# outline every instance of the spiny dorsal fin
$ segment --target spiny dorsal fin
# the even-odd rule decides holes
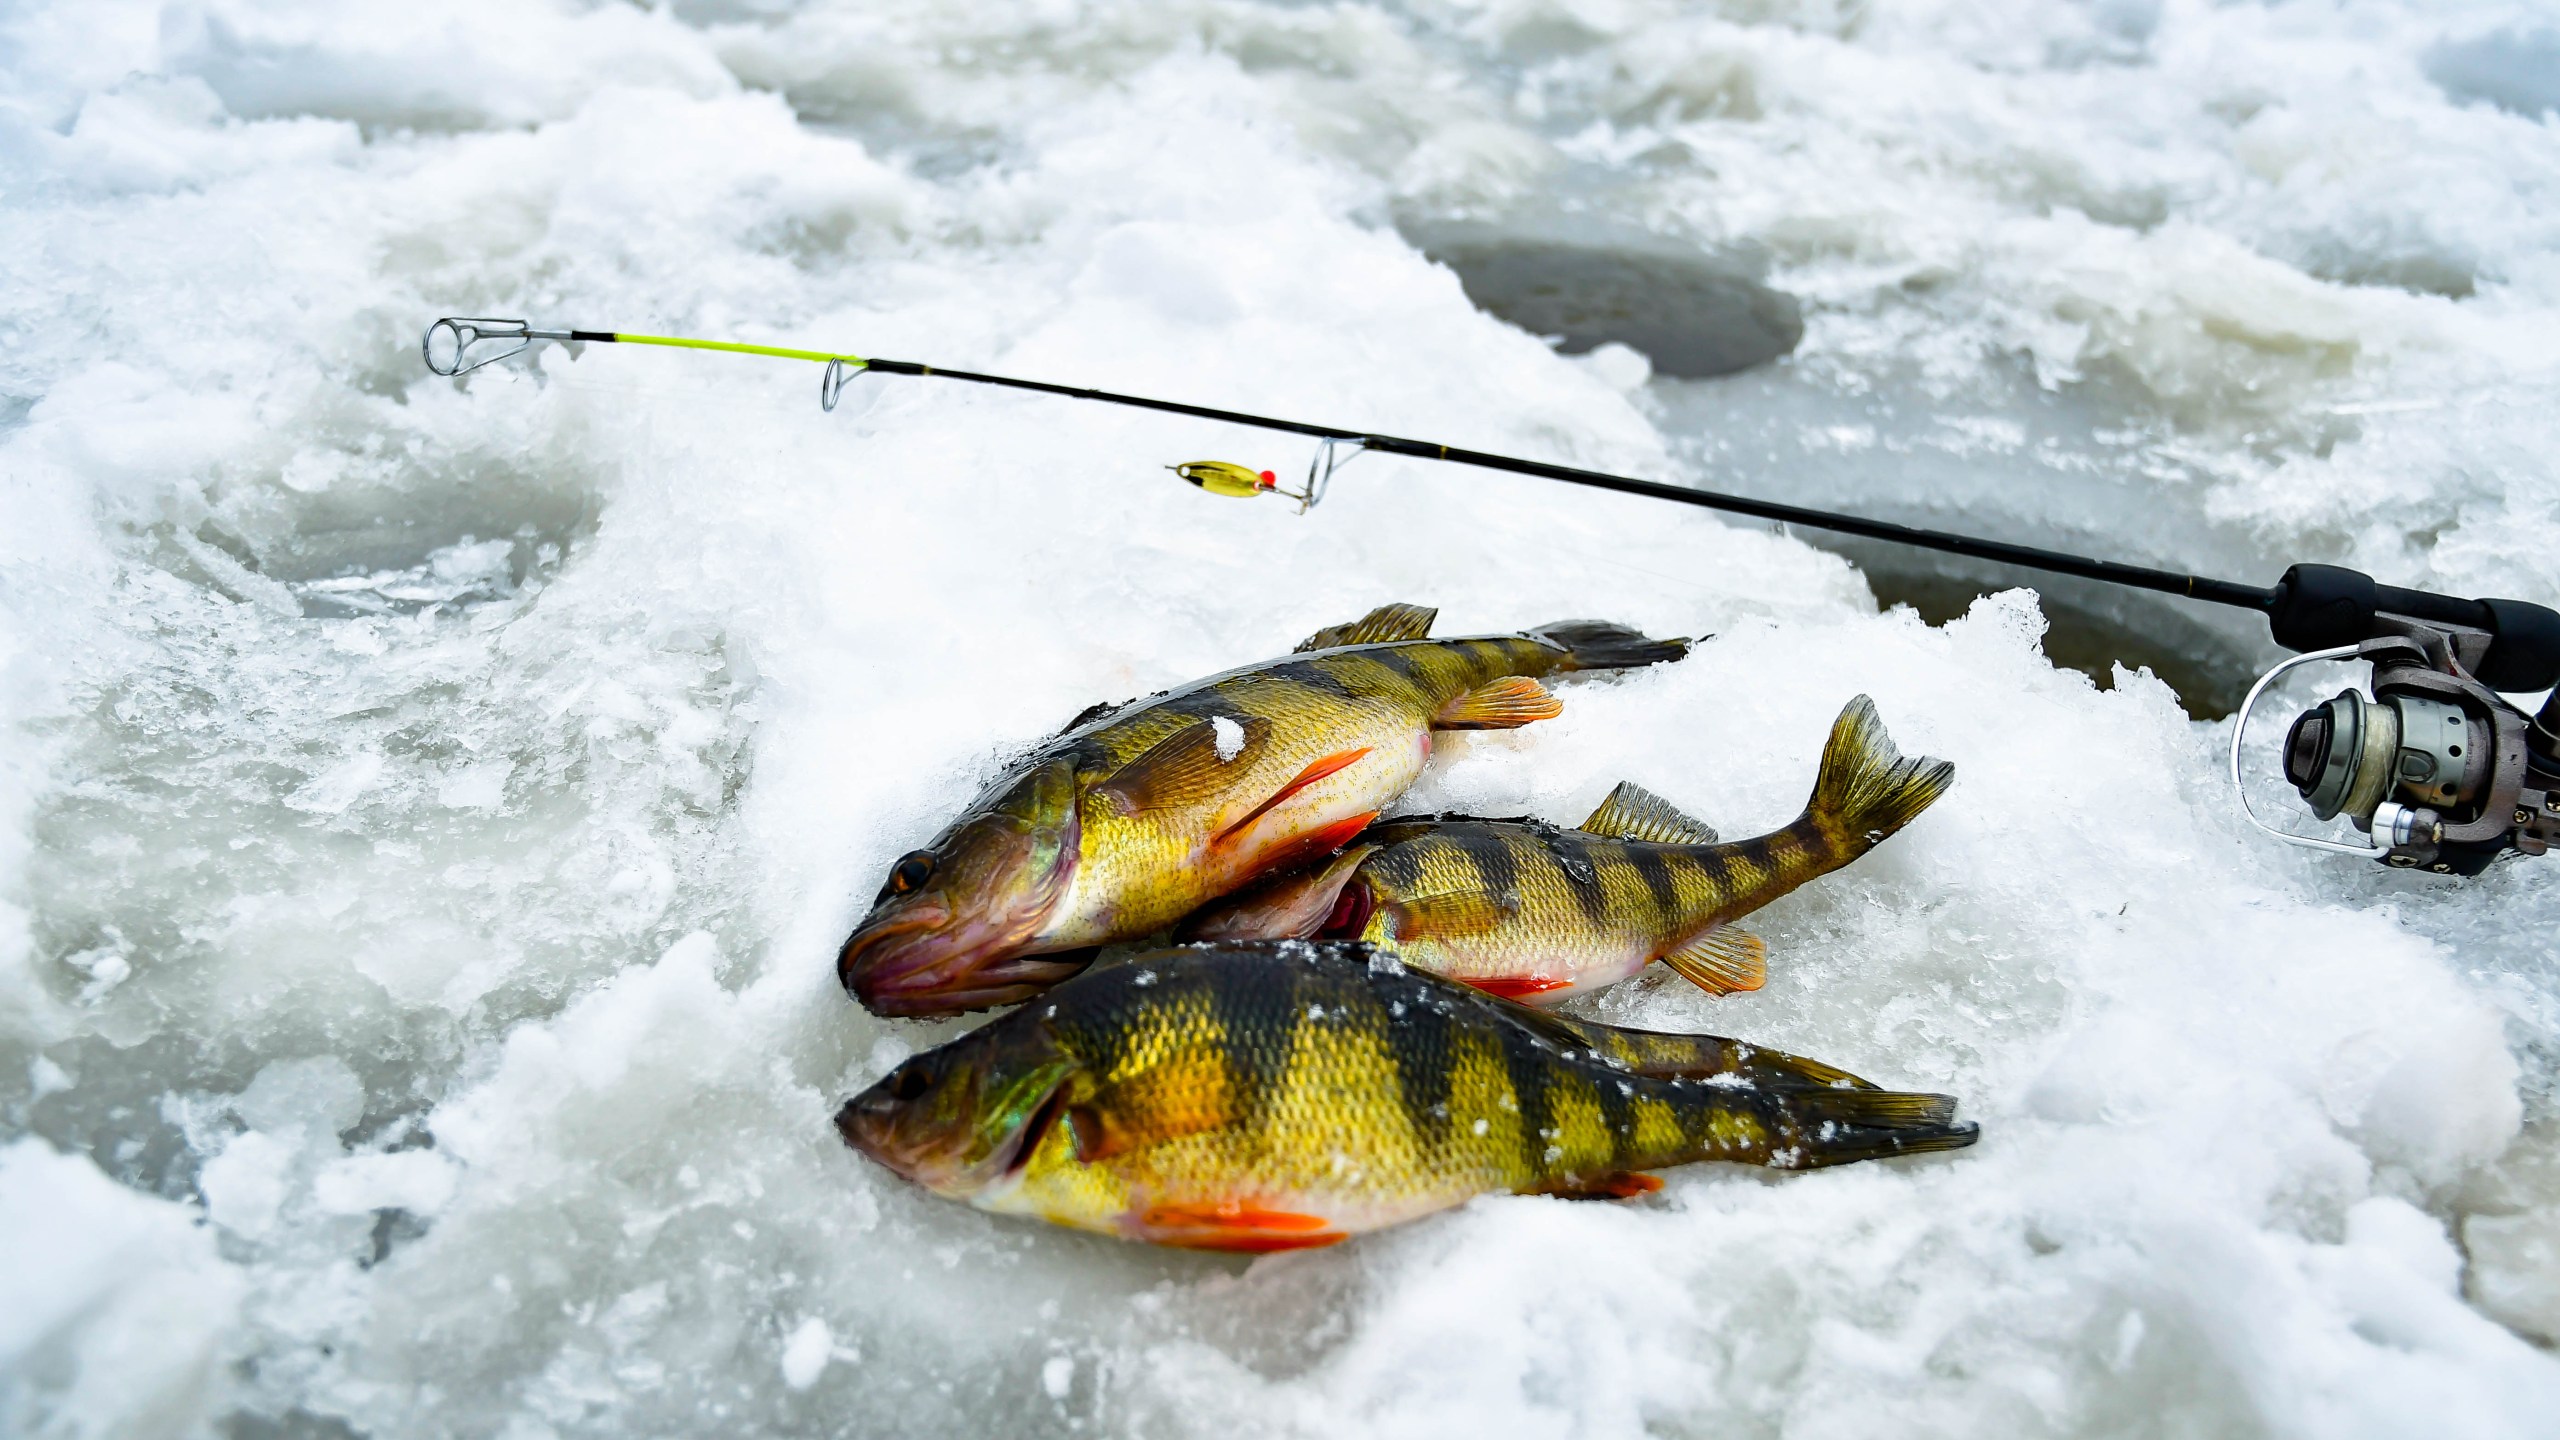
[[[1562,714],[1563,704],[1533,678],[1524,676],[1500,677],[1456,696],[1440,708],[1430,722],[1434,729],[1504,729],[1517,728]]]
[[[1117,806],[1123,815],[1196,804],[1213,797],[1245,773],[1269,739],[1271,723],[1259,717],[1244,714],[1199,719],[1163,739],[1094,787],[1094,793]]]
[[[1759,937],[1730,927],[1719,927],[1689,940],[1661,957],[1677,972],[1712,995],[1720,996],[1759,989],[1766,981],[1766,945]]]
[[[1401,603],[1389,603],[1354,621],[1325,627],[1294,648],[1293,654],[1344,646],[1426,638],[1437,615],[1437,608]]]
[[[1071,733],[1136,703],[1135,699],[1116,702],[1097,702],[1078,713],[1049,738],[1054,739]]]
[[[1713,828],[1683,813],[1667,801],[1630,782],[1620,782],[1578,829],[1596,835],[1661,844],[1708,845],[1718,843],[1719,836]]]

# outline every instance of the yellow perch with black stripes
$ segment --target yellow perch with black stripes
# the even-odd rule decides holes
[[[1039,1001],[904,1064],[841,1108],[836,1125],[849,1144],[908,1179],[979,1208],[1162,1245],[1255,1252],[1318,1246],[1430,1214],[1490,1191],[1621,1198],[1660,1188],[1650,1171],[1706,1159],[1799,1169],[1969,1146],[1978,1136],[1948,1096],[1882,1091],[1830,1067],[1712,1037],[1657,1036],[1568,1022],[1406,968],[1364,944],[1261,941],[1163,950],[1063,982]]]
[[[1567,831],[1535,820],[1440,817],[1383,822],[1320,868],[1267,881],[1191,919],[1184,934],[1199,939],[1309,937],[1364,939],[1393,952],[1405,963],[1508,997],[1542,1005],[1634,975],[1657,957],[1712,994],[1758,989],[1765,977],[1765,945],[1730,922],[1867,852],[1934,802],[1953,781],[1951,763],[1899,756],[1867,696],[1846,706],[1831,732],[1811,798],[1801,817],[1778,831],[1734,844],[1634,784],[1621,784],[1580,828]]]
[[[1557,622],[1520,635],[1427,639],[1435,610],[1395,604],[1313,636],[1290,656],[1224,673],[1141,701],[1090,710],[1009,770],[930,844],[897,860],[871,912],[841,948],[838,975],[869,1009],[882,1014],[946,1014],[1020,1001],[1084,966],[1093,947],[1147,935],[1270,871],[1336,850],[1418,779],[1438,729],[1515,728],[1560,713],[1561,704],[1538,680],[1554,673],[1639,666],[1680,658],[1688,644],[1597,621]]]

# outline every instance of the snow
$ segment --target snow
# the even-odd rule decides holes
[[[2390,581],[2559,603],[2560,125],[2548,112],[2548,17],[2528,4],[1551,0],[1264,6],[1221,0],[928,6],[27,0],[0,23],[0,994],[0,1431],[44,1435],[1194,1434],[2538,1434],[2558,1412],[2560,862],[2513,862],[2458,886],[2279,848],[2239,822],[2219,770],[2229,731],[2132,670],[2105,689],[2049,660],[2036,596],[2003,592],[1936,628],[1804,540],[1627,498],[1370,455],[1313,512],[1201,497],[1161,467],[1212,456],[1295,474],[1299,445],[1184,420],[874,376],[822,414],[815,366],[596,346],[437,381],[417,361],[424,322],[447,313],[835,347],[1169,396],[1836,504],[2264,581],[2290,559],[2360,564]],[[1735,834],[1794,815],[1839,705],[1869,692],[1901,748],[1957,763],[1950,796],[1873,856],[1758,915],[1771,981],[1729,1000],[1642,980],[1582,1006],[1597,1017],[1736,1034],[1963,1099],[1977,1149],[1798,1176],[1698,1167],[1624,1206],[1504,1197],[1336,1249],[1250,1262],[1152,1251],[985,1216],[919,1194],[845,1150],[827,1122],[841,1098],[955,1027],[872,1020],[844,999],[828,962],[885,873],[1021,746],[1082,710],[1266,656],[1390,599],[1439,605],[1446,634],[1592,615],[1708,640],[1680,665],[1559,685],[1566,714],[1523,731],[1444,736],[1410,806],[1577,819],[1626,779]],[[1787,363],[1711,382],[1668,379],[1624,345],[1570,358],[1482,313],[1401,231],[1562,215],[1761,259],[1807,321]],[[2254,661],[2264,636],[2163,603],[2125,623]]]

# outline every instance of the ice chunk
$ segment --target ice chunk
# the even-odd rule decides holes
[[[196,1225],[185,1207],[116,1185],[81,1156],[58,1154],[39,1140],[21,1139],[0,1150],[0,1275],[5,1275],[8,1303],[0,1306],[0,1374],[8,1377],[9,1404],[17,1415],[49,1413],[62,1434],[183,1433],[191,1417],[217,1412],[231,1387],[225,1364],[238,1340],[234,1317],[247,1288],[244,1276],[216,1256],[211,1235]]]
[[[780,1363],[784,1383],[793,1391],[807,1390],[817,1382],[832,1358],[833,1336],[824,1318],[812,1316],[806,1318],[792,1331],[785,1344]]]
[[[453,1164],[433,1151],[409,1150],[381,1154],[354,1156],[327,1163],[316,1174],[313,1190],[315,1203],[325,1212],[344,1215],[360,1214],[383,1209],[398,1209],[420,1216],[433,1216],[452,1196],[456,1181]]]
[[[244,1123],[254,1130],[281,1131],[302,1128],[330,1137],[355,1125],[365,1111],[365,1094],[361,1082],[347,1062],[331,1054],[302,1059],[278,1060],[265,1065],[233,1104]]]
[[[2463,1222],[2462,1237],[2470,1260],[2469,1295],[2486,1313],[2545,1344],[2560,1343],[2560,1204],[2509,1215],[2473,1215]]]

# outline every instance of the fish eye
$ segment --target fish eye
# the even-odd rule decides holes
[[[889,1083],[889,1095],[899,1101],[914,1101],[931,1089],[932,1077],[923,1065],[909,1065],[903,1067],[892,1076]]]
[[[900,859],[892,869],[887,886],[889,893],[901,895],[911,893],[928,881],[934,872],[936,864],[935,858],[930,852],[916,851]]]

